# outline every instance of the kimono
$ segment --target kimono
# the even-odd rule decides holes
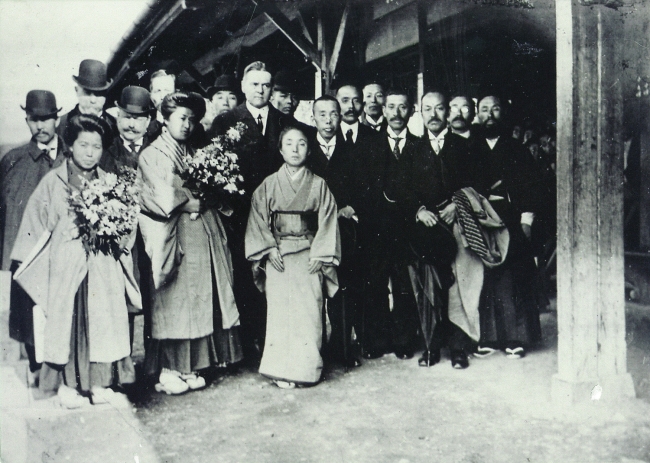
[[[67,201],[70,189],[77,187],[78,181],[75,177],[83,173],[69,160],[47,174],[38,185],[28,202],[11,255],[12,260],[28,263],[14,277],[45,314],[45,327],[42,342],[42,361],[46,363],[41,373],[41,390],[56,390],[61,379],[69,386],[86,392],[93,386],[107,387],[117,382],[126,383],[135,381],[135,374],[130,357],[130,342],[127,303],[141,308],[140,294],[132,273],[133,266],[129,252],[122,253],[118,259],[101,253],[86,253]],[[100,177],[106,174],[97,167],[95,175]],[[114,370],[118,370],[118,378],[113,378]],[[63,378],[59,378],[59,371],[63,371]]]
[[[254,278],[259,289],[267,294],[267,323],[265,344],[259,372],[269,378],[301,383],[315,383],[319,381],[323,364],[320,351],[322,341],[323,291],[324,286],[330,298],[339,290],[335,267],[339,264],[341,256],[336,203],[324,180],[303,167],[292,176],[286,163],[275,173],[270,176],[254,191],[245,240],[246,257],[253,262]],[[284,272],[278,272],[268,261],[267,256],[275,247],[279,250],[284,263]],[[308,268],[310,260],[320,260],[324,264],[319,272],[310,275]]]
[[[162,367],[186,373],[206,368],[214,364],[233,363],[243,359],[238,331],[239,315],[234,299],[232,265],[224,228],[216,210],[208,209],[193,221],[189,213],[181,211],[184,204],[193,197],[177,173],[183,154],[189,147],[174,140],[164,127],[161,135],[140,154],[138,173],[141,190],[141,213],[139,223],[147,254],[151,261],[154,286],[152,308],[152,346],[147,351],[147,373],[156,374]]]

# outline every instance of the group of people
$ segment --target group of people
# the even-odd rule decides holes
[[[294,79],[283,70],[274,76],[263,62],[253,62],[244,69],[240,84],[233,76],[221,75],[205,96],[177,89],[175,76],[164,69],[151,74],[150,87],[125,86],[116,102],[116,118],[106,112],[106,93],[112,84],[101,61],[83,60],[74,79],[79,105],[60,118],[54,94],[44,90],[29,91],[24,108],[32,140],[0,159],[1,212],[3,219],[2,268],[13,272],[10,319],[10,336],[24,344],[39,389],[45,396],[56,394],[67,407],[121,400],[118,387],[136,381],[130,354],[135,314],[145,315],[145,372],[157,379],[155,390],[175,395],[205,387],[206,370],[259,360],[259,371],[281,388],[314,385],[322,379],[323,359],[351,368],[389,353],[408,360],[424,348],[419,366],[436,365],[447,347],[453,368],[468,368],[470,354],[479,357],[502,351],[511,358],[520,358],[541,339],[533,237],[539,215],[542,179],[533,157],[506,129],[505,106],[497,94],[478,98],[427,91],[419,102],[425,136],[416,138],[406,127],[416,107],[410,92],[371,82],[362,87],[347,81],[312,103],[313,125],[294,119],[299,100]],[[85,250],[67,202],[70,190],[83,189],[84,181],[120,171],[121,166],[136,168],[141,209],[138,224],[117,257]],[[204,201],[179,176],[184,157],[237,126],[245,127],[237,153],[244,194]],[[207,102],[215,116],[206,118]]]

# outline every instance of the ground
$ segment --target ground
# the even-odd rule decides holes
[[[650,462],[650,308],[632,305],[628,307],[628,368],[634,379],[638,399],[607,404],[607,390],[601,400],[566,409],[553,405],[550,399],[551,376],[556,370],[556,328],[554,311],[543,315],[545,346],[520,360],[511,360],[498,353],[485,359],[472,359],[469,370],[453,370],[448,359],[431,368],[418,367],[416,358],[404,361],[390,355],[369,362],[347,373],[337,367],[327,370],[324,382],[313,388],[280,390],[248,367],[233,373],[217,375],[207,389],[173,398],[144,388],[134,395],[135,410],[89,410],[53,417],[29,416],[25,419],[29,444],[28,461],[223,462],[297,462],[394,463],[441,462],[475,463],[492,462]]]

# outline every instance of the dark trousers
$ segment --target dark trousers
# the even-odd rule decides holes
[[[364,286],[364,304],[362,324],[362,344],[364,351],[382,352],[413,350],[419,323],[415,300],[408,270],[409,258],[408,243],[404,236],[404,231],[398,220],[391,220],[391,214],[385,214],[383,223],[371,229],[364,240],[364,257],[367,273]],[[392,288],[393,310],[389,308],[388,284],[390,279]]]

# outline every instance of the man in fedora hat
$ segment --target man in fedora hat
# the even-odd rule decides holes
[[[273,80],[273,86],[270,99],[272,105],[286,116],[286,125],[298,128],[306,134],[309,140],[316,137],[317,130],[313,127],[306,124],[295,119],[294,115],[300,102],[297,90],[298,85],[294,74],[284,70],[276,73]]]
[[[213,105],[215,112],[215,117],[236,107],[238,103],[237,89],[238,83],[234,75],[227,74],[223,74],[216,79],[214,86],[209,89],[207,95],[210,99]]]
[[[110,172],[117,172],[122,165],[137,169],[139,154],[150,142],[147,131],[151,119],[151,115],[154,109],[149,92],[144,88],[137,86],[127,86],[122,91],[120,100],[115,102],[118,109],[117,120],[118,134],[110,147],[106,149],[98,165],[103,169]]]
[[[100,117],[109,123],[115,134],[117,133],[116,126],[116,121],[114,117],[104,111],[104,107],[106,100],[106,93],[112,84],[112,80],[107,79],[107,69],[105,64],[99,61],[91,59],[87,59],[80,62],[78,76],[71,76],[76,83],[75,90],[77,95],[78,103],[70,112],[61,117],[61,121],[57,131],[58,135],[62,137],[65,132],[68,122],[73,116],[80,114],[94,115]]]
[[[26,121],[32,136],[30,142],[7,153],[0,161],[0,225],[0,235],[2,239],[0,250],[3,270],[15,271],[18,265],[10,260],[11,251],[29,198],[42,178],[52,169],[64,162],[64,143],[56,134],[56,128],[59,121],[58,113],[62,110],[57,107],[54,93],[44,90],[31,90],[26,97],[26,104],[22,108],[26,113]],[[41,367],[35,360],[33,342],[32,308],[34,303],[20,287],[12,281],[10,308],[10,335],[13,339],[25,343],[30,362],[30,369],[34,372]]]

